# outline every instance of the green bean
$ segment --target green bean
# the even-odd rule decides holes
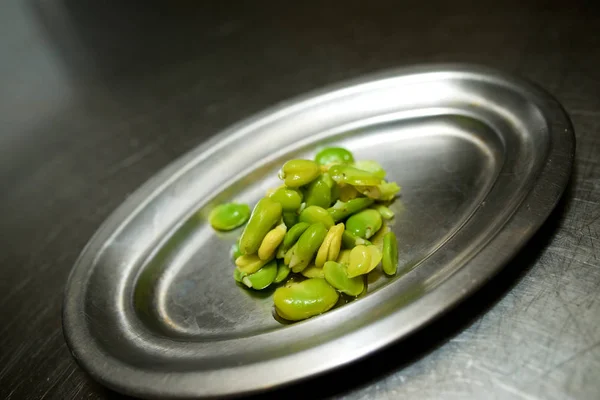
[[[331,201],[332,188],[334,184],[333,180],[329,176],[328,174],[322,174],[321,176],[309,184],[307,188],[305,198],[306,206],[318,206],[324,208],[330,207]]]
[[[322,149],[318,152],[314,160],[320,165],[341,164],[345,164],[354,162],[354,158],[351,152],[346,149],[339,147],[330,147]]]
[[[323,223],[327,229],[334,225],[334,221],[332,217],[329,212],[325,209],[321,207],[315,206],[309,206],[304,209],[300,214],[299,221],[308,223],[312,224],[318,222]]]
[[[322,243],[327,233],[325,225],[319,222],[311,225],[300,237],[295,246],[295,249],[291,258],[289,265],[293,272],[300,272],[307,267],[310,262]]]
[[[383,246],[382,267],[384,272],[388,275],[395,275],[397,270],[398,262],[398,252],[396,236],[392,231],[386,233],[383,239]]]
[[[341,292],[351,296],[358,296],[365,290],[365,286],[363,277],[359,276],[352,278],[348,276],[347,268],[345,265],[332,261],[327,261],[323,268],[325,278],[328,283]]]
[[[361,197],[350,200],[346,202],[338,201],[331,207],[328,210],[332,217],[335,222],[338,222],[353,214],[354,214],[364,209],[373,204],[374,200],[369,198]]]
[[[351,216],[346,222],[346,227],[349,232],[364,239],[368,239],[376,233],[382,227],[382,219],[381,215],[378,211],[371,209],[367,209]]]
[[[257,290],[261,290],[269,286],[275,280],[278,270],[278,268],[276,260],[272,260],[256,272],[245,276],[242,279],[242,283],[248,287]]]
[[[261,198],[255,207],[250,217],[250,219],[243,232],[240,239],[240,251],[244,254],[251,254],[256,253],[266,235],[280,220],[282,212],[281,204],[274,201],[269,198]]]
[[[276,312],[281,318],[292,321],[297,321],[309,318],[323,313],[329,310],[337,303],[339,296],[335,289],[323,279],[319,278],[313,278],[279,288],[274,292],[274,303]]]
[[[225,203],[217,206],[209,213],[209,222],[214,229],[222,231],[227,231],[232,230],[244,224],[250,218],[250,209],[248,205],[236,203]]]
[[[370,172],[361,170],[357,168],[347,165],[334,165],[329,168],[329,174],[334,181],[339,184],[347,184],[355,186],[369,186],[382,184],[382,179]]]
[[[274,191],[269,197],[273,200],[281,204],[283,212],[293,212],[297,211],[304,198],[299,190],[283,187]]]
[[[280,283],[284,281],[289,275],[290,271],[290,268],[286,265],[284,264],[282,260],[278,260],[278,267],[277,274],[274,280],[274,283]]]
[[[320,168],[316,163],[310,160],[297,159],[291,160],[285,163],[282,168],[279,175],[280,179],[284,180],[286,187],[295,188],[308,184],[318,177],[320,173]]]

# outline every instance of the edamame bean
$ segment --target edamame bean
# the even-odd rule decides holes
[[[318,206],[324,208],[324,209],[329,207],[331,203],[331,194],[334,183],[331,179],[328,174],[322,174],[321,176],[309,184],[307,189],[305,198],[306,206]]]
[[[250,219],[243,232],[240,239],[240,251],[246,255],[256,253],[266,235],[280,220],[282,212],[282,208],[280,203],[274,201],[269,198],[263,198],[259,200],[252,213]]]
[[[382,179],[385,177],[386,173],[382,166],[378,162],[371,160],[361,160],[354,163],[353,166],[361,170],[369,172],[378,177]]]
[[[364,239],[368,239],[376,233],[382,227],[382,217],[378,211],[371,209],[367,209],[351,216],[346,222],[346,227],[349,232]]]
[[[281,318],[292,321],[297,321],[309,318],[323,313],[329,310],[337,303],[339,296],[336,290],[323,279],[319,278],[312,278],[287,286],[278,288],[274,294],[274,303],[276,312]]]
[[[284,187],[278,189],[272,193],[269,197],[273,200],[281,204],[283,212],[294,212],[298,210],[303,199],[302,194],[297,190]]]
[[[344,231],[344,223],[339,224],[331,227],[329,230],[317,252],[315,260],[315,266],[320,268],[324,265],[326,261],[331,260],[336,260],[339,254],[341,247],[342,236]]]
[[[227,231],[232,230],[244,224],[250,218],[250,209],[248,205],[236,203],[225,203],[217,206],[209,213],[209,222],[214,229],[222,231]]]
[[[361,197],[350,200],[346,202],[338,201],[331,207],[327,210],[330,214],[335,222],[339,222],[345,218],[362,210],[373,204],[374,200],[369,198]]]
[[[347,184],[355,186],[372,186],[381,184],[382,179],[370,172],[361,170],[357,168],[347,165],[333,165],[328,171],[332,179],[339,184]]]
[[[327,230],[323,223],[318,222],[311,225],[300,237],[295,246],[295,249],[292,255],[289,265],[293,272],[300,272],[307,267],[323,241],[327,233]]]
[[[278,270],[278,268],[276,260],[272,260],[265,265],[256,272],[245,276],[242,279],[242,283],[248,287],[257,290],[261,290],[269,286],[275,280]]]
[[[364,290],[365,286],[363,277],[359,276],[352,278],[348,277],[347,268],[345,265],[332,261],[327,261],[323,268],[325,278],[328,283],[341,292],[351,296],[359,296]]]
[[[280,283],[284,281],[289,275],[290,271],[290,268],[286,265],[284,264],[282,260],[278,260],[278,267],[277,274],[274,280],[274,283]]]
[[[273,259],[276,250],[283,240],[287,230],[285,224],[281,224],[276,227],[267,233],[262,242],[258,250],[258,255],[261,260]]]
[[[354,162],[354,158],[351,152],[346,149],[339,147],[329,147],[321,150],[316,154],[315,160],[319,165],[340,164],[345,164]]]
[[[347,270],[349,278],[353,278],[357,276],[366,274],[373,270],[379,263],[381,261],[382,255],[379,249],[375,246],[369,246],[359,245],[352,249],[350,253],[350,257]]]
[[[235,262],[236,265],[242,273],[250,274],[254,273],[257,271],[271,260],[261,260],[256,253],[251,255],[243,255],[237,258]]]
[[[398,259],[398,253],[396,235],[391,231],[386,233],[383,239],[383,244],[382,267],[384,272],[388,275],[395,275],[397,271]]]
[[[327,229],[334,225],[334,221],[332,217],[329,212],[325,209],[321,207],[317,206],[309,206],[304,209],[301,213],[299,219],[300,222],[304,222],[312,224],[319,222],[323,223]]]
[[[280,179],[284,180],[286,187],[295,188],[308,184],[318,177],[320,173],[320,168],[316,163],[310,160],[298,159],[288,161],[284,164],[279,174]]]

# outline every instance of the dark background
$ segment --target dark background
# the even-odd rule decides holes
[[[143,182],[175,158],[236,121],[284,99],[333,82],[386,68],[425,62],[471,62],[495,67],[530,79],[546,88],[562,102],[573,120],[577,139],[576,167],[571,184],[561,204],[526,249],[495,280],[453,312],[411,338],[352,366],[274,395],[346,396],[353,399],[388,398],[435,399],[439,398],[594,399],[600,397],[600,263],[597,259],[600,225],[600,15],[593,1],[321,1],[301,2],[267,1],[147,1],[5,0],[0,7],[0,398],[101,398],[117,396],[91,381],[72,359],[62,336],[60,312],[65,281],[77,256],[102,221]]]

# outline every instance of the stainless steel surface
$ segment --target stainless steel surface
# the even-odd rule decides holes
[[[599,166],[600,127],[600,21],[597,4],[589,1],[415,2],[376,1],[280,2],[147,2],[143,5],[110,0],[101,2],[5,0],[0,10],[0,222],[0,399],[111,399],[123,397],[94,382],[73,360],[62,336],[60,318],[66,278],[81,250],[106,217],[142,183],[173,160],[231,123],[277,102],[318,87],[380,69],[425,62],[473,62],[492,66],[532,79],[558,98],[570,115],[578,138],[573,181],[556,211],[523,250],[493,280],[465,302],[413,336],[342,369],[259,398],[426,399],[597,399],[600,392],[600,328],[598,240],[600,232],[600,170]]]
[[[220,396],[261,391],[318,374],[354,361],[403,337],[432,320],[492,277],[527,241],[553,209],[569,179],[574,152],[574,137],[569,120],[556,100],[527,83],[492,70],[470,66],[431,66],[408,68],[359,79],[291,101],[238,124],[168,166],[119,207],[87,245],[70,276],[65,295],[64,331],[75,358],[92,376],[113,389],[145,397],[177,397]],[[206,220],[213,205],[231,201],[255,204],[268,188],[278,186],[277,171],[286,159],[312,157],[321,145],[336,144],[350,149],[358,159],[377,159],[404,188],[393,228],[400,244],[402,272],[393,280],[382,277],[369,286],[369,295],[315,318],[291,325],[282,325],[272,317],[272,297],[251,295],[233,282],[229,250],[239,233],[216,234]]]

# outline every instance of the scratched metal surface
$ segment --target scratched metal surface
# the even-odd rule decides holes
[[[600,394],[600,261],[596,260],[600,229],[600,15],[590,3],[539,1],[480,2],[475,7],[467,2],[403,2],[402,9],[393,1],[305,3],[294,8],[274,2],[155,2],[134,8],[112,0],[93,7],[73,0],[7,0],[0,7],[0,311],[0,398],[25,399],[114,398],[118,396],[94,383],[76,366],[62,338],[60,314],[64,282],[76,257],[103,219],[145,180],[170,161],[230,123],[281,100],[332,82],[388,67],[430,61],[483,63],[528,77],[556,95],[572,117],[577,137],[576,171],[565,198],[528,247],[489,285],[442,319],[407,340],[347,368],[267,396],[274,398],[298,395],[354,399],[391,398],[440,399],[488,398],[507,399],[597,399]]]

